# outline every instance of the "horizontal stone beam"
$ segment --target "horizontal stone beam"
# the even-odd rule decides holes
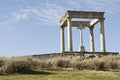
[[[103,18],[104,14],[104,12],[97,12],[83,11],[68,11],[68,16],[72,18],[83,18],[94,19]]]
[[[71,26],[74,27],[80,27],[78,26],[86,27],[90,27],[90,21],[71,21]],[[66,21],[63,25],[60,26],[62,27],[66,27],[67,25]]]
[[[85,27],[89,27],[90,25],[90,21],[72,21],[72,26],[75,27],[79,27],[80,26]]]

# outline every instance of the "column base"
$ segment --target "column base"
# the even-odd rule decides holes
[[[80,52],[85,52],[85,50],[84,46],[80,46]]]
[[[72,50],[67,51],[71,53],[74,51]]]

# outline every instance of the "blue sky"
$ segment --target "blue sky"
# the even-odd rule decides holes
[[[62,16],[66,11],[67,10],[72,10],[91,11],[100,11],[105,12],[105,27],[106,45],[107,51],[120,52],[120,42],[119,44],[120,38],[119,36],[120,32],[120,19],[119,21],[120,15],[120,0],[0,0],[0,56],[10,56],[29,55],[45,53],[60,52],[60,40],[59,21]],[[73,28],[73,44],[74,50],[79,50],[79,30],[75,28]],[[95,26],[95,45],[96,51],[100,51],[99,29],[99,24]],[[89,30],[86,28],[83,32],[84,39],[84,43],[86,51],[89,51]],[[66,43],[66,51],[67,49],[67,29],[65,29]]]

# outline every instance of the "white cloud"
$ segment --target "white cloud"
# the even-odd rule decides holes
[[[63,7],[58,4],[52,4],[48,2],[48,3],[43,4],[45,5],[35,6],[28,6],[20,8],[15,11],[11,12],[7,18],[6,18],[1,22],[0,23],[1,26],[8,26],[9,24],[13,25],[11,24],[15,24],[19,22],[25,20],[23,21],[27,20],[30,20],[40,23],[40,22],[45,23],[49,23],[51,26],[51,24],[55,25],[53,24],[58,24],[59,22],[60,17],[62,16],[65,11],[64,7]]]
[[[86,1],[86,5],[88,5],[88,8],[93,10],[100,11],[104,11],[108,13],[113,13],[118,12],[118,10],[120,7],[118,4],[120,3],[120,1],[118,0],[113,1],[115,0],[84,0]]]
[[[35,21],[39,23],[42,22],[46,23],[46,22],[50,24],[50,25],[53,24],[58,24],[60,19],[65,12],[65,11],[69,9],[74,10],[87,10],[91,11],[89,10],[96,11],[104,11],[108,13],[114,13],[118,11],[119,11],[120,7],[119,8],[120,0],[53,0],[55,1],[51,0],[45,0],[43,1],[39,0],[35,1],[41,2],[40,3],[39,5],[27,5],[23,7],[22,6],[20,7],[15,11],[13,11],[10,13],[8,18],[4,19],[4,21],[0,22],[0,25],[11,24],[11,23],[13,24],[19,22],[23,20],[31,20]],[[21,1],[22,0],[17,0],[17,1]],[[26,0],[23,0],[24,1]]]
[[[78,2],[74,0],[75,1],[71,0],[67,2],[69,3],[67,4],[72,5],[78,5],[79,3]]]
[[[21,9],[18,11],[12,12],[11,14],[7,15],[1,20],[0,21],[0,27],[3,27],[12,26],[19,22],[23,20],[27,20],[28,18],[28,13],[30,12],[26,11],[25,11]]]
[[[11,17],[12,17],[17,21],[29,19],[28,18],[29,11],[27,10],[21,9],[17,12],[13,12],[11,15]]]

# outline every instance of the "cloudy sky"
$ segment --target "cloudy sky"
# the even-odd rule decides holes
[[[0,0],[0,56],[10,56],[27,55],[44,53],[59,52],[60,52],[60,43],[59,45],[60,40],[59,21],[66,11],[67,10],[87,11],[100,11],[105,12],[105,29],[106,43],[107,51],[115,51],[120,52],[120,42],[119,44],[120,38],[119,36],[120,32],[120,19],[119,21],[120,15],[120,0]],[[73,28],[73,46],[75,51],[79,50],[79,30],[75,28]],[[96,51],[100,51],[99,29],[99,24],[95,26],[95,45]],[[85,28],[83,31],[84,41],[84,43],[86,51],[89,51],[89,29]],[[66,39],[66,51],[67,49],[67,38],[64,38]],[[65,33],[65,36],[67,37],[67,33]],[[64,30],[67,32],[67,29]]]

